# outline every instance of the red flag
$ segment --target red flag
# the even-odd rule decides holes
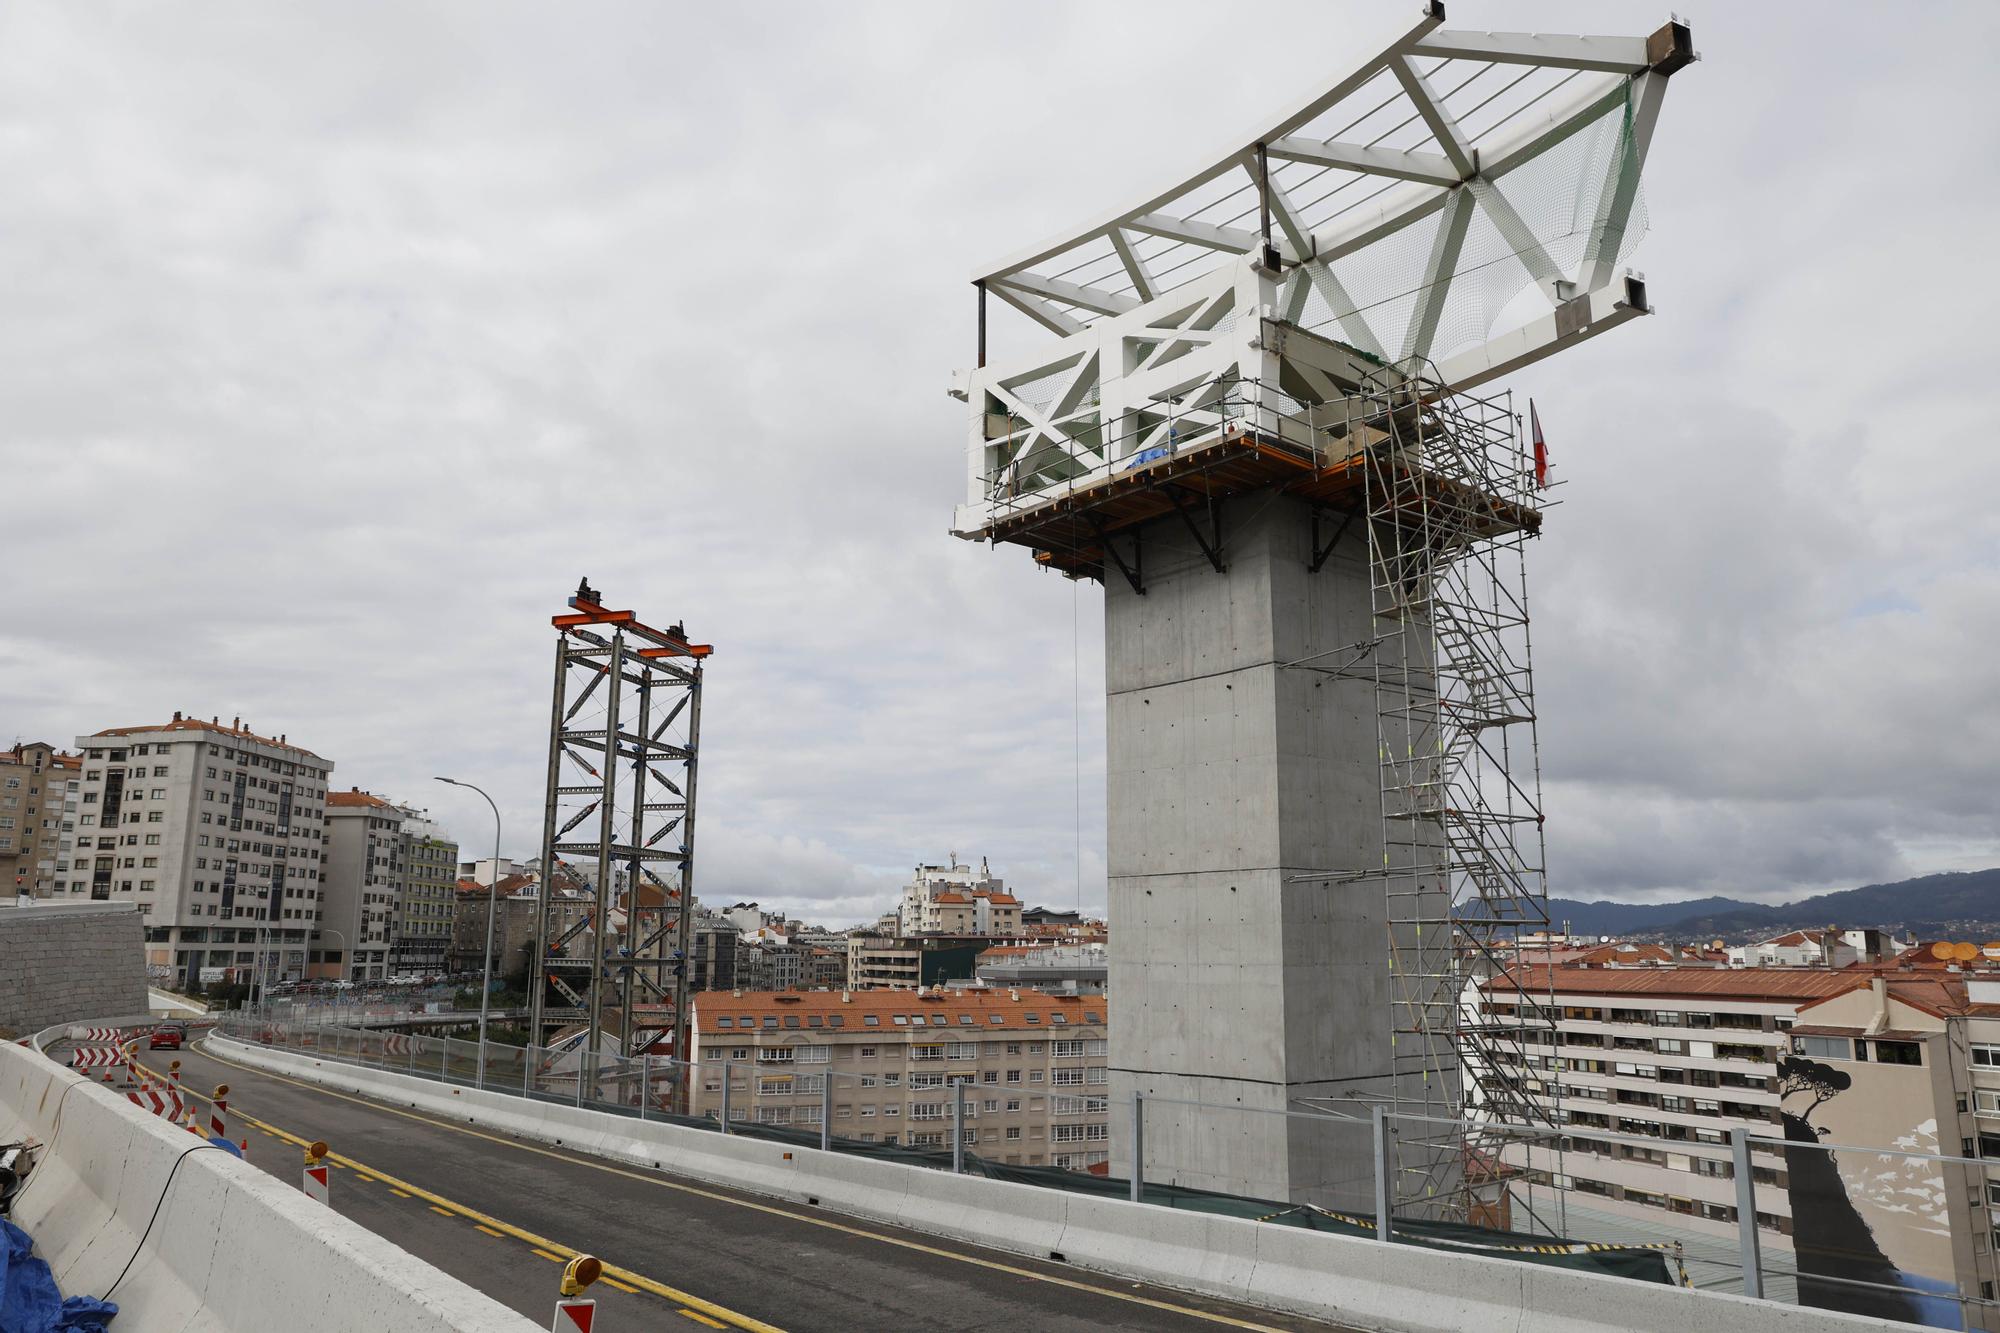
[[[1531,429],[1535,483],[1537,489],[1545,489],[1548,484],[1549,465],[1547,448],[1535,406],[1531,398],[1530,406]]]

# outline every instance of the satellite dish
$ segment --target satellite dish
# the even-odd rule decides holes
[[[1725,946],[1724,941],[1718,938],[1712,941],[1709,947],[1712,950],[1722,950]]]
[[[1945,941],[1940,941],[1933,944],[1929,951],[1932,957],[1941,961],[1948,961],[1955,956],[1953,943]]]
[[[1953,947],[1953,957],[1960,961],[1970,961],[1976,959],[1979,954],[1979,947],[1969,942],[1958,942]]]

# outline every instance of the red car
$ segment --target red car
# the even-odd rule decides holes
[[[178,1050],[182,1048],[186,1030],[178,1024],[161,1025],[153,1031],[149,1040],[149,1050],[167,1049]]]

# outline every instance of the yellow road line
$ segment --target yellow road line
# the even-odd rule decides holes
[[[695,1321],[714,1328],[723,1328],[724,1326],[694,1311],[682,1308],[678,1313]]]
[[[399,1189],[392,1188],[390,1192],[402,1198],[409,1198],[413,1197],[411,1194]]]
[[[497,1238],[505,1238],[505,1233],[485,1225],[475,1223],[475,1229]]]
[[[504,1235],[524,1241],[538,1253],[561,1262],[584,1253],[458,1203],[337,1153],[328,1153],[328,1160],[338,1159],[358,1170],[365,1169],[388,1184],[392,1192],[407,1197],[416,1196]],[[782,1329],[619,1266],[604,1263],[601,1273],[684,1307],[692,1307],[723,1323],[717,1326],[739,1328],[748,1333],[785,1333]],[[222,1063],[312,1091],[321,1090],[212,1056]],[[276,1136],[303,1147],[310,1141],[274,1126],[268,1126]],[[361,1099],[328,1094],[373,1109],[374,1104]],[[237,1111],[247,1123],[264,1125],[254,1118]],[[427,1123],[443,1125],[423,1117],[411,1116]],[[548,1154],[564,1161],[560,1154]]]
[[[431,1205],[431,1210],[442,1215],[449,1217],[456,1216],[452,1210],[435,1205]]]
[[[639,1289],[609,1277],[600,1277],[600,1281],[611,1287],[624,1291],[630,1294],[639,1294]],[[715,1327],[721,1328],[726,1326],[716,1322]]]
[[[932,1256],[1208,1322],[1258,1333],[1284,1333],[1273,1327],[1229,1316],[953,1251],[776,1206],[735,1197],[708,1189],[538,1147],[340,1092],[245,1065],[203,1049],[204,1058],[311,1092],[514,1149],[758,1212]],[[607,1266],[605,1271],[632,1282],[632,1275]],[[706,1310],[708,1305],[690,1300],[684,1303]],[[752,1328],[753,1323],[739,1323],[737,1327]],[[724,1311],[723,1318],[741,1318]]]

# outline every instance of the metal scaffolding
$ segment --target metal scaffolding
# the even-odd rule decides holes
[[[558,633],[530,999],[531,1042],[558,1045],[558,1032],[577,1039],[586,1069],[597,1054],[681,1054],[688,1049],[692,882],[703,661],[712,647],[690,643],[679,623],[662,632],[642,624],[630,610],[608,610],[586,579],[552,622]]]
[[[1372,678],[1376,699],[1382,862],[1348,878],[1383,885],[1390,982],[1394,1090],[1390,1109],[1402,1117],[1396,1198],[1413,1211],[1466,1217],[1476,1194],[1467,1176],[1501,1169],[1501,1137],[1518,1146],[1524,1130],[1543,1130],[1559,1152],[1558,1083],[1534,1074],[1553,1037],[1550,997],[1521,994],[1513,940],[1549,924],[1525,551],[1540,526],[1542,478],[1524,446],[1510,394],[1457,394],[1420,375],[1348,398],[1343,435],[1358,443],[1375,634],[1351,672]],[[1534,1211],[1531,1176],[1508,1182],[1514,1203]]]

